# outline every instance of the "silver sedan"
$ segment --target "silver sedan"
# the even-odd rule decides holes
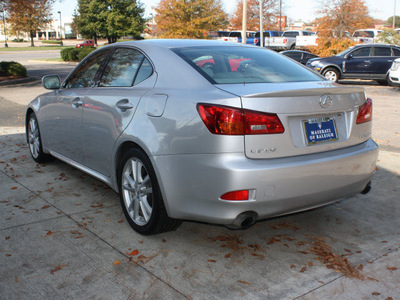
[[[299,64],[272,51],[256,47],[215,41],[195,40],[150,40],[145,41],[118,43],[100,48],[80,63],[62,83],[56,74],[43,77],[43,86],[51,91],[36,98],[29,105],[26,116],[27,139],[32,157],[37,163],[55,157],[103,181],[119,193],[123,211],[132,228],[142,234],[153,234],[178,228],[182,220],[193,220],[226,225],[233,228],[246,228],[258,220],[320,206],[370,189],[370,183],[378,155],[378,146],[371,138],[372,100],[366,98],[363,89],[356,87],[345,87],[330,82]]]

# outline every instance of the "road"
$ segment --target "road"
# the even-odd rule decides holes
[[[373,136],[382,146],[371,192],[366,195],[357,195],[340,202],[314,210],[259,222],[247,230],[232,231],[224,227],[193,222],[185,222],[175,231],[148,237],[139,235],[133,231],[124,219],[117,195],[104,184],[57,160],[47,164],[37,165],[31,159],[24,139],[23,116],[26,104],[37,95],[44,91],[37,82],[0,88],[0,191],[0,299],[86,298],[109,299],[400,299],[400,200],[400,117],[400,88],[379,86],[371,82],[355,81],[344,84],[362,85],[374,102]],[[28,72],[62,73],[73,66],[30,64]]]

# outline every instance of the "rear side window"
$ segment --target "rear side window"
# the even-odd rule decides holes
[[[400,50],[395,48],[393,48],[393,52],[394,56],[400,56]]]
[[[277,53],[266,49],[255,47],[229,46],[218,46],[214,47],[197,47],[179,48],[171,49],[213,84],[261,83],[284,82],[319,81],[324,80],[317,75],[305,68]]]
[[[385,47],[374,47],[374,56],[391,56],[391,48]]]
[[[144,59],[144,55],[138,51],[133,49],[124,48],[116,49],[111,58],[105,69],[102,77],[100,81],[99,86],[104,87],[128,87],[132,86],[137,73]]]

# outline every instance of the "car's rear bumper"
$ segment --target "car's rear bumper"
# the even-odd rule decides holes
[[[220,224],[231,224],[238,215],[244,212],[256,212],[258,220],[269,217],[303,210],[323,205],[333,201],[353,195],[362,191],[371,179],[375,169],[378,153],[378,145],[371,139],[361,144],[343,149],[315,154],[285,158],[260,160],[247,158],[242,154],[232,154],[174,155],[154,157],[155,168],[158,175],[160,185],[170,217],[184,219],[202,221]],[[255,190],[255,196],[253,200],[245,201],[228,201],[220,200],[220,196],[228,192],[246,189]]]

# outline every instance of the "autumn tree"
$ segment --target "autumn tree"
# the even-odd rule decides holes
[[[348,47],[356,44],[355,42],[345,37],[360,28],[370,28],[373,24],[373,20],[369,15],[368,9],[365,0],[320,0],[321,7],[318,12],[321,17],[316,20],[318,35],[318,46],[312,50],[312,52],[323,57],[334,55],[348,48]]]
[[[373,20],[369,15],[368,9],[365,0],[321,0],[321,9],[317,12],[323,17],[321,17],[315,21],[318,25],[317,30],[320,32],[318,36],[332,36],[332,32],[335,37],[341,38],[344,37],[346,32],[353,33],[355,30],[363,28],[370,28],[373,24]]]
[[[115,43],[119,37],[130,35],[137,37],[142,33],[145,27],[144,10],[143,5],[139,2],[135,0],[78,0],[78,8],[77,13],[74,14],[74,22],[80,34],[89,38],[93,38],[97,41],[97,37],[101,36],[107,38],[109,43]]]
[[[223,9],[222,4],[220,0],[161,0],[155,9],[156,13],[155,19],[157,24],[157,29],[163,37],[170,38],[206,38],[209,31],[214,31],[226,27],[228,23],[227,19],[227,15]]]
[[[8,22],[15,28],[13,29],[22,30],[30,34],[31,42],[31,46],[34,46],[33,38],[37,30],[43,29],[47,24],[51,22],[51,15],[52,6],[55,0],[13,0],[6,3],[8,14]]]
[[[262,1],[263,18],[263,28],[267,30],[271,30],[280,29],[276,19],[279,15],[279,0],[247,0],[247,30],[251,30],[255,31],[260,29],[260,12],[259,8],[260,4],[260,1]],[[230,23],[232,27],[238,30],[242,30],[243,10],[243,0],[238,0],[237,8],[230,20]]]

